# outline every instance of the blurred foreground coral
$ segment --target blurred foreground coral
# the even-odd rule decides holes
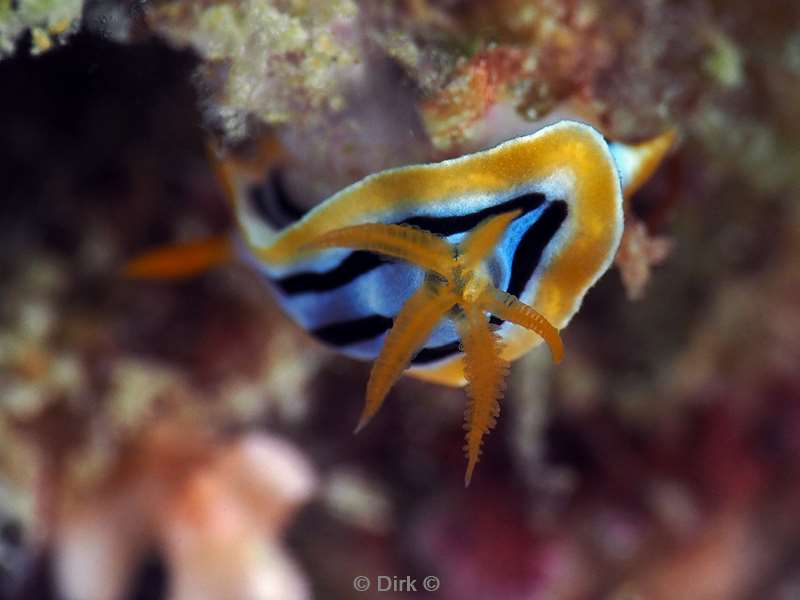
[[[298,506],[310,498],[315,479],[305,458],[287,442],[261,434],[249,434],[225,443],[209,439],[173,426],[155,426],[129,446],[102,481],[72,497],[58,513],[54,534],[55,583],[68,598],[98,599],[123,597],[132,575],[147,551],[160,553],[170,574],[170,599],[254,598],[297,600],[311,597],[306,580],[281,542],[281,534]]]

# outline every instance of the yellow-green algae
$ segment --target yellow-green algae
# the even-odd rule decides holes
[[[154,29],[175,45],[192,47],[207,62],[206,71],[224,72],[224,85],[215,95],[214,109],[225,125],[228,134],[235,138],[244,134],[244,118],[253,116],[268,124],[279,124],[298,119],[312,111],[337,110],[344,102],[342,95],[349,71],[362,63],[354,20],[358,17],[358,6],[351,0],[334,0],[325,3],[297,0],[290,2],[273,2],[261,0],[230,1],[211,4],[170,2],[149,12],[148,19]]]
[[[79,26],[84,0],[20,0],[14,4],[11,0],[0,0],[0,58],[14,53],[18,39],[26,30],[31,30],[33,44],[32,53],[41,53],[51,48],[56,43],[64,39]]]

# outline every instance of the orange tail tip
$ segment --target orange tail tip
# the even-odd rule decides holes
[[[233,253],[230,239],[226,236],[218,236],[202,240],[160,248],[146,253],[128,262],[123,269],[122,274],[125,278],[146,279],[176,279],[192,277],[221,264],[228,261]]]
[[[639,164],[631,174],[631,178],[624,185],[623,194],[626,199],[630,198],[653,174],[668,152],[674,145],[677,138],[676,130],[670,129],[653,138],[629,147],[629,151],[635,155]]]

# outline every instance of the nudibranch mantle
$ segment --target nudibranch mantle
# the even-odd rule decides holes
[[[312,335],[352,357],[369,360],[378,357],[386,335],[401,307],[423,282],[426,272],[412,264],[391,261],[361,250],[332,249],[313,253],[308,251],[308,242],[338,229],[363,224],[406,224],[431,232],[455,245],[488,216],[520,210],[484,263],[493,285],[531,306],[557,329],[563,328],[578,309],[586,292],[610,266],[623,232],[623,212],[620,176],[606,141],[592,127],[578,122],[564,121],[481,152],[437,163],[397,168],[371,175],[334,195],[291,226],[276,232],[262,226],[259,235],[245,236],[241,253],[270,280],[285,311]],[[406,372],[422,379],[453,386],[467,384],[455,325],[446,320],[435,327]],[[538,334],[503,321],[497,329],[504,361],[514,361],[542,341]],[[242,206],[239,219],[253,219],[252,209]]]

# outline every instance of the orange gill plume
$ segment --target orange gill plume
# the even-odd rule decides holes
[[[424,282],[405,302],[395,317],[373,366],[367,387],[366,402],[356,430],[362,429],[378,410],[391,388],[444,317],[455,322],[460,340],[469,401],[465,416],[467,467],[464,484],[469,484],[479,457],[483,436],[496,424],[509,367],[508,362],[502,358],[503,344],[488,320],[491,313],[539,334],[547,343],[557,363],[564,351],[558,331],[540,314],[510,294],[497,289],[493,284],[484,266],[486,259],[494,251],[510,223],[522,213],[518,209],[484,219],[459,243],[451,244],[433,233],[408,225],[364,224],[327,231],[302,247],[305,253],[340,247],[369,251],[405,261],[426,271]]]
[[[494,427],[500,412],[500,403],[505,387],[505,379],[509,369],[508,363],[501,358],[502,344],[500,339],[491,328],[486,314],[476,306],[467,306],[455,319],[459,332],[464,354],[463,358],[466,377],[468,382],[466,388],[469,399],[465,414],[466,443],[464,447],[468,462],[465,478],[465,485],[469,485],[475,467],[480,457],[483,436]]]
[[[405,303],[395,319],[394,324],[387,336],[380,354],[375,361],[368,381],[366,403],[355,432],[360,431],[376,413],[391,388],[408,366],[414,354],[425,342],[434,328],[451,307],[456,304],[457,299],[452,293],[441,293],[427,280]]]

